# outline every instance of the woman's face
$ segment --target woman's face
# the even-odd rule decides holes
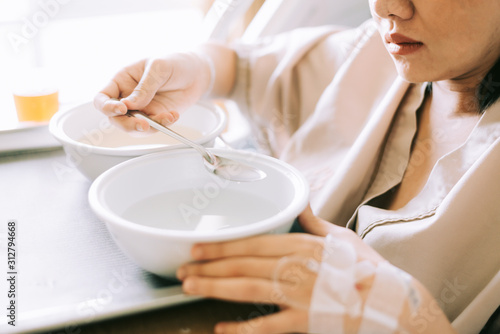
[[[480,80],[494,64],[500,55],[500,0],[369,0],[372,14],[377,24],[388,51],[391,55],[401,76],[411,82],[435,81],[478,77]]]

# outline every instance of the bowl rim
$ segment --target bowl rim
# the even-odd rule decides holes
[[[77,150],[89,154],[94,154],[116,156],[135,156],[164,151],[169,150],[185,148],[186,146],[181,143],[150,148],[142,148],[120,149],[105,147],[101,147],[88,144],[75,140],[68,136],[63,130],[62,125],[71,114],[80,110],[81,108],[90,107],[95,109],[92,102],[87,102],[74,107],[57,112],[51,119],[49,123],[49,131],[63,146],[67,145],[73,147]],[[228,121],[226,113],[217,104],[207,101],[199,101],[192,106],[202,107],[210,111],[216,118],[217,125],[201,138],[193,141],[202,145],[212,141],[221,134],[226,127]],[[189,112],[188,108],[185,112]]]
[[[134,165],[143,163],[149,160],[153,161],[171,156],[190,154],[191,155],[199,155],[194,150],[187,148],[150,154],[128,160],[115,166],[101,174],[92,184],[88,193],[88,198],[91,209],[106,225],[110,229],[110,225],[117,226],[132,231],[153,236],[159,236],[179,240],[197,242],[222,241],[243,238],[266,233],[284,225],[283,221],[293,221],[307,206],[309,202],[309,185],[303,174],[294,167],[285,162],[275,158],[254,152],[230,149],[209,149],[214,153],[229,157],[256,157],[254,161],[288,173],[296,193],[290,204],[276,215],[258,222],[215,232],[200,232],[162,229],[133,223],[106,209],[101,200],[102,194],[101,190],[118,175],[121,171],[131,169]]]

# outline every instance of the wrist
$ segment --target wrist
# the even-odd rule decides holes
[[[235,51],[224,45],[213,43],[207,43],[199,47],[200,48],[194,53],[201,59],[204,66],[203,74],[206,78],[205,93],[205,97],[208,96],[223,98],[227,97],[233,89],[236,79],[236,71],[237,57]]]
[[[216,73],[215,64],[212,58],[208,55],[204,53],[197,54],[203,62],[204,72],[207,73],[207,67],[208,69],[208,84],[203,95],[202,95],[201,99],[205,99],[209,98],[212,94],[214,89],[216,77]]]

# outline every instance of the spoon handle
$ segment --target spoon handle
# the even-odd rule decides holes
[[[204,147],[190,140],[176,132],[164,126],[151,118],[145,114],[139,111],[133,110],[129,110],[127,114],[134,117],[147,121],[150,126],[159,131],[170,136],[171,137],[197,150],[204,158],[207,162],[211,164],[215,164],[216,160],[212,153],[208,152]]]

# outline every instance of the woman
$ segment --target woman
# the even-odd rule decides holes
[[[369,0],[373,19],[356,30],[346,31],[333,28],[303,29],[248,45],[225,46],[209,44],[197,52],[137,63],[121,71],[95,98],[95,105],[125,130],[149,132],[148,123],[124,116],[128,109],[140,109],[167,125],[176,121],[180,112],[207,93],[236,100],[249,117],[261,143],[274,155],[296,166],[305,174],[311,185],[311,207],[298,218],[307,233],[257,237],[228,243],[197,245],[192,250],[193,257],[203,262],[184,265],[178,273],[186,293],[239,301],[272,303],[280,305],[280,312],[247,322],[217,324],[216,333],[351,332],[370,333],[413,332],[441,333],[470,330],[471,302],[481,300],[483,288],[498,294],[500,235],[500,178],[497,171],[500,160],[500,105],[498,101],[500,81],[498,60],[500,56],[500,3],[496,0]],[[474,308],[476,317],[487,318],[499,304],[489,302]]]

